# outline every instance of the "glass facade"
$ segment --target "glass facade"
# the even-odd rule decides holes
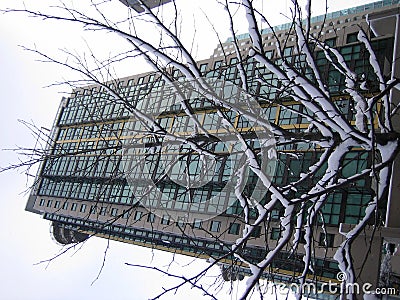
[[[153,74],[136,79],[122,80],[110,86],[119,94],[118,98],[101,87],[81,90],[70,98],[57,123],[58,133],[52,155],[46,160],[41,176],[42,180],[37,195],[106,203],[129,204],[137,202],[137,198],[146,193],[146,182],[138,182],[133,186],[128,185],[124,176],[122,144],[129,130],[138,133],[146,131],[140,120],[131,117],[130,105],[138,110],[146,111],[146,106],[153,102],[157,106],[150,109],[163,112],[155,119],[161,127],[176,135],[186,134],[193,129],[190,120],[172,92],[164,88],[164,82]],[[223,188],[229,180],[232,173],[227,146],[220,142],[209,143],[206,149],[219,154],[214,166],[213,175],[204,186],[187,190],[178,184],[163,179],[169,159],[168,155],[159,155],[161,147],[151,136],[144,138],[153,149],[138,164],[148,172],[162,194],[142,199],[143,204],[178,210],[189,210],[204,213],[223,211],[229,215],[242,214],[242,209],[237,201],[229,202],[230,195],[224,194]],[[312,117],[311,113],[298,103],[291,101],[289,94],[285,105],[272,105],[266,101],[280,97],[277,93],[280,83],[272,72],[249,59],[244,65],[249,84],[249,93],[258,99],[265,119],[293,132],[302,132],[309,127],[308,116]],[[370,182],[364,179],[356,182],[354,187],[331,194],[323,210],[322,222],[336,226],[341,222],[354,224],[363,216],[365,205],[370,198]],[[311,144],[293,143],[278,146],[278,160],[274,181],[279,186],[284,186],[298,180],[305,171],[319,159],[321,151]],[[369,58],[363,46],[350,40],[351,44],[338,48],[346,61],[357,74],[365,76],[372,82],[375,76],[369,62]],[[209,102],[197,98],[188,100],[188,104],[193,108],[200,126],[211,133],[221,127],[217,111]],[[315,58],[323,77],[333,96],[344,90],[344,76],[329,64],[323,51],[315,51]],[[207,64],[201,65],[207,78],[223,78],[236,84],[240,82],[237,59],[231,59],[226,67],[223,61],[215,61],[213,70],[206,70]],[[348,177],[368,166],[368,153],[355,149],[344,158],[342,173],[343,177]],[[168,175],[178,179],[185,173],[196,174],[202,169],[200,156],[193,153],[187,160],[188,165],[175,164]],[[241,134],[252,131],[250,122],[233,111],[222,111]],[[380,62],[390,56],[391,38],[372,42]],[[334,101],[339,111],[350,120],[354,119],[352,103],[343,95]],[[291,62],[297,65],[304,57],[293,53],[290,47],[284,50]],[[256,176],[250,172],[244,194],[251,195]],[[318,180],[323,174],[323,165],[314,179]],[[270,57],[280,65],[283,59]],[[151,102],[152,98],[162,100]]]

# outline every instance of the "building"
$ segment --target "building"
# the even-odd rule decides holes
[[[222,262],[229,266],[235,258],[227,254],[244,229],[243,210],[238,200],[232,201],[231,195],[224,190],[231,178],[231,165],[227,158],[228,150],[216,140],[208,139],[212,151],[220,153],[220,159],[215,163],[214,176],[203,185],[187,189],[177,182],[183,169],[171,169],[176,181],[162,176],[166,168],[157,154],[161,146],[158,141],[144,134],[139,120],[131,117],[127,107],[155,110],[154,102],[158,105],[155,120],[163,127],[186,138],[203,138],[192,134],[184,108],[174,102],[174,93],[164,87],[164,83],[157,73],[147,73],[124,78],[110,84],[126,102],[121,102],[100,86],[92,86],[74,91],[69,98],[63,99],[51,133],[51,145],[39,171],[35,186],[27,203],[26,210],[42,215],[44,219],[51,221],[54,238],[61,244],[77,242],[92,234],[101,237],[201,258],[223,257]],[[365,204],[372,198],[372,179],[364,178],[350,186],[332,192],[322,210],[322,219],[326,232],[319,225],[314,230],[315,241],[314,274],[319,281],[334,280],[339,270],[333,256],[343,239],[338,228],[350,228],[365,215]],[[322,36],[325,43],[338,49],[357,74],[373,75],[369,61],[357,39],[359,24],[369,32],[365,19],[367,15],[374,16],[377,23],[381,15],[398,7],[398,0],[377,2],[332,13],[312,19],[312,35]],[[285,185],[299,178],[322,153],[306,145],[293,147],[281,145],[274,178],[276,185]],[[252,236],[242,254],[254,263],[276,244],[281,234],[280,219],[283,215],[282,207],[277,205],[271,212],[269,224],[261,224],[253,230]],[[222,78],[237,84],[240,78],[232,40],[228,41],[217,47],[210,59],[199,62],[199,67],[206,78]],[[283,98],[284,106],[271,105],[262,100],[258,102],[261,111],[270,122],[295,132],[305,131],[309,126],[304,115],[308,113],[297,103]],[[266,99],[280,98],[279,81],[268,69],[258,66],[250,58],[246,63],[245,68],[254,96]],[[322,51],[316,51],[317,65],[323,72],[327,86],[341,114],[350,120],[353,116],[350,99],[343,96],[344,80],[340,73],[330,69]],[[277,54],[273,32],[265,30],[262,37],[266,53],[279,64],[285,58],[302,67],[303,56],[295,51],[295,41],[288,33],[290,23],[275,27],[277,38],[286,44],[283,58]],[[295,256],[289,254],[290,248],[281,251],[272,264],[273,272],[264,275],[267,279],[290,282],[302,271],[303,265],[301,248]],[[140,148],[147,151],[139,165],[129,170],[141,169],[141,173],[134,171],[131,183],[126,178],[126,166],[131,167],[131,162],[123,163],[124,141],[132,138],[131,131],[138,132],[136,141],[140,140]],[[389,75],[392,68],[394,33],[389,31],[375,37],[372,44],[382,68]],[[218,130],[217,109],[199,97],[187,99],[199,121],[208,130]],[[354,149],[346,156],[342,172],[350,176],[368,165],[368,153]],[[374,245],[375,255],[363,280],[376,284],[380,262],[381,240]],[[237,114],[226,112],[239,132],[249,132],[248,139],[254,139],[248,120]],[[250,172],[242,191],[246,196],[255,193],[256,176]],[[249,53],[250,35],[238,36],[241,54]],[[397,239],[398,232],[389,228],[382,236]],[[159,193],[148,190],[148,179],[153,182]],[[177,80],[182,77],[177,70],[170,70]],[[198,170],[200,162],[194,157],[189,162],[197,161],[193,168]],[[390,212],[384,207],[380,207],[382,216]],[[249,211],[252,219],[257,217],[255,209]],[[245,273],[250,271],[239,266],[238,272]],[[154,212],[154,208],[162,206],[163,210]],[[315,173],[315,180],[323,174]],[[262,195],[260,202],[268,200]],[[307,185],[316,184],[310,180]],[[172,212],[186,212],[176,215]]]
[[[144,9],[141,4],[138,0],[120,0],[123,4],[134,9],[135,11],[139,13],[144,12]],[[147,7],[151,9],[157,7],[158,7],[169,2],[171,2],[171,0],[145,0],[143,1],[142,1]]]

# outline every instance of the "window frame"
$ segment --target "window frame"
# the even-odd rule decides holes
[[[231,221],[229,228],[228,233],[234,235],[239,235],[241,226],[240,223],[232,222]]]
[[[210,224],[209,228],[210,232],[220,232],[221,228],[221,221],[217,220],[212,220],[210,223]]]

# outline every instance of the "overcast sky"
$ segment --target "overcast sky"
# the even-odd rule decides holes
[[[49,232],[49,223],[37,215],[23,211],[27,200],[27,177],[21,172],[7,172],[0,175],[1,194],[0,207],[0,294],[0,299],[146,299],[157,294],[163,284],[171,284],[171,279],[149,270],[145,271],[126,266],[125,263],[136,263],[160,266],[168,264],[172,259],[171,254],[158,251],[152,252],[147,249],[122,243],[111,242],[104,268],[99,279],[91,285],[100,270],[108,241],[98,238],[92,239],[77,251],[70,252],[56,259],[49,264],[34,264],[52,257],[60,251],[60,247],[51,240]],[[17,120],[23,120],[34,123],[39,127],[51,128],[52,123],[62,95],[71,91],[64,86],[45,87],[61,80],[65,77],[73,79],[75,75],[57,66],[46,63],[37,62],[38,57],[17,46],[35,47],[48,53],[58,55],[61,48],[84,50],[85,40],[89,41],[92,49],[107,52],[112,48],[118,50],[119,44],[108,35],[101,33],[94,35],[83,32],[80,27],[49,21],[35,20],[24,15],[14,14],[0,14],[0,84],[2,108],[0,110],[0,149],[15,148],[16,146],[33,147],[35,142],[28,129]],[[190,16],[197,15],[199,19],[190,26],[186,26],[183,34],[189,41],[195,26],[198,46],[194,48],[198,58],[208,58],[217,42],[198,7],[191,3],[197,1],[177,0],[178,4],[185,3],[184,13]],[[280,12],[287,14],[290,1],[266,1],[264,3],[264,10],[270,13],[274,24],[286,22],[284,18],[277,19]],[[222,12],[212,5],[213,0],[202,0],[202,7],[216,27],[221,29],[223,40],[227,37],[226,25],[220,24]],[[179,257],[173,265],[173,270],[179,273],[198,269],[207,264],[203,261],[193,261],[189,258]],[[187,289],[180,296],[168,295],[164,299],[202,299],[201,293]],[[16,153],[5,151],[0,151],[0,168],[17,160]],[[45,9],[50,5],[59,2],[48,0],[26,0],[27,7]],[[330,11],[347,8],[350,2],[343,0],[329,0]],[[139,73],[144,69],[135,64],[127,67],[118,74],[125,76]],[[126,8],[116,0],[115,9],[107,12],[115,15],[126,14]],[[18,7],[19,0],[1,0],[0,9],[11,7]],[[73,1],[76,9],[83,7],[89,2],[88,0]],[[351,6],[367,3],[372,1],[352,0]],[[221,292],[217,298],[228,299],[234,298]],[[319,14],[323,13],[322,8],[315,8],[314,13]],[[319,5],[326,1],[313,1]]]

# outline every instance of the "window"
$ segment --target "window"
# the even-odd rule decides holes
[[[264,116],[269,122],[274,123],[275,123],[276,115],[277,111],[277,107],[275,106],[269,106],[271,107],[263,108],[262,110],[264,114]]]
[[[175,80],[180,78],[181,76],[182,78],[182,73],[177,69],[176,68],[173,72],[173,75],[172,75]]]
[[[347,178],[352,176],[362,171],[368,167],[368,159],[369,161],[368,153],[364,152],[357,151],[354,151],[347,153],[344,158],[342,164],[343,165],[342,170],[342,175]],[[360,185],[360,183],[363,187],[365,184],[365,180],[359,180],[356,185]]]
[[[68,202],[64,202],[63,205],[62,209],[63,208],[65,210],[67,210],[69,205],[69,203]]]
[[[230,59],[230,65],[233,65],[238,63],[238,58],[236,57],[234,57]]]
[[[281,216],[281,213],[280,209],[273,209],[271,212],[271,218],[273,221],[277,221],[279,220]]]
[[[250,121],[245,117],[241,115],[240,114],[237,124],[237,128],[246,128],[250,127]]]
[[[300,156],[295,159],[294,158],[289,156],[289,160],[286,162],[288,165],[290,172],[288,175],[288,181],[292,182],[300,178],[300,174],[303,172],[307,172],[307,171],[311,165],[311,162],[313,158],[313,153],[309,152],[305,152],[302,157]]]
[[[340,221],[340,212],[343,211],[342,206],[342,193],[334,193],[329,195],[327,200],[321,210],[321,218],[320,222],[323,223],[331,225],[339,225]]]
[[[362,192],[355,190],[350,190],[347,195],[347,198],[345,210],[344,222],[350,224],[357,224],[361,218],[365,216],[365,210],[368,204],[371,200],[371,194],[366,192]]]
[[[39,205],[40,206],[44,206],[45,202],[45,199],[41,199]]]
[[[265,56],[269,59],[272,59],[274,54],[274,50],[270,50],[265,52]]]
[[[237,200],[227,208],[226,213],[231,215],[235,214],[239,214],[242,213],[243,209],[243,208],[238,200]]]
[[[107,208],[105,207],[101,207],[99,215],[100,213],[101,216],[105,216],[107,211]]]
[[[276,227],[274,227],[271,229],[271,233],[270,238],[273,240],[277,240],[279,239],[281,235],[281,231],[280,228]]]
[[[350,103],[349,99],[340,99],[342,100],[337,100],[334,102],[341,114],[347,118],[345,119],[349,119],[351,114],[351,110]]]
[[[77,207],[77,203],[72,203],[71,208],[72,211],[76,211]]]
[[[163,215],[162,219],[161,220],[161,224],[165,225],[169,225],[170,221],[170,216],[168,215]]]
[[[55,201],[54,208],[58,209],[60,206],[60,201]]]
[[[207,63],[203,64],[201,64],[200,67],[200,71],[201,73],[205,73],[207,69]]]
[[[364,69],[363,56],[364,56],[362,48],[360,44],[355,44],[353,45],[345,46],[340,49],[340,53],[342,54],[345,61],[349,63],[350,62],[356,64],[356,68],[355,70],[358,74],[357,69],[362,66],[362,73],[366,71]]]
[[[357,36],[358,34],[358,33],[350,33],[352,34],[348,34],[347,37],[346,42],[349,43],[357,42],[358,40]]]
[[[210,231],[213,232],[218,232],[220,231],[221,223],[220,221],[211,221],[210,227]]]
[[[284,48],[284,53],[283,53],[285,57],[291,56],[293,51],[293,47],[288,47]]]
[[[219,69],[222,65],[222,60],[218,60],[220,61],[216,61],[214,64],[214,69]]]
[[[155,214],[151,213],[149,213],[147,217],[147,222],[152,223],[154,223],[155,219]]]
[[[180,132],[187,131],[189,122],[190,122],[189,116],[178,116],[174,118],[173,128],[174,132]],[[177,109],[181,109],[180,104],[177,104],[176,110]]]
[[[141,211],[136,211],[134,216],[134,220],[136,221],[140,220],[143,214],[143,212]]]
[[[229,228],[229,232],[228,230],[229,234],[231,234],[238,235],[240,230],[240,224],[238,223],[231,223]]]
[[[320,235],[319,242],[319,246],[328,247],[333,247],[334,245],[334,239],[335,235],[334,234],[326,233],[321,233]]]
[[[53,200],[48,200],[47,203],[46,207],[47,205],[47,207],[51,207],[52,205]]]
[[[92,205],[90,209],[90,214],[95,214],[97,210],[97,207],[93,205]]]
[[[194,219],[193,226],[193,228],[201,229],[202,227],[202,220],[200,219]]]
[[[261,236],[261,226],[254,226],[254,228],[251,234],[251,236],[257,238]]]
[[[80,211],[82,213],[84,213],[86,210],[87,205],[85,204],[81,204]]]
[[[203,127],[208,130],[212,130],[213,129],[218,128],[219,124],[220,118],[216,113],[208,113],[204,115]]]
[[[183,217],[178,217],[176,224],[176,226],[183,228],[184,228],[184,227],[186,223],[185,218]]]
[[[334,38],[326,39],[325,42],[326,45],[330,47],[335,47],[336,45],[336,37]]]
[[[115,216],[114,217],[118,215],[118,209],[116,208],[112,208],[111,211],[111,216]]]
[[[301,112],[301,108],[300,105],[296,104],[294,105],[286,105],[285,107],[281,107],[279,118],[279,122],[278,120],[279,125],[289,125],[298,124],[299,122],[299,114],[296,112]]]
[[[123,219],[128,219],[130,216],[130,211],[128,210],[129,211],[124,211],[123,215],[122,216]]]

